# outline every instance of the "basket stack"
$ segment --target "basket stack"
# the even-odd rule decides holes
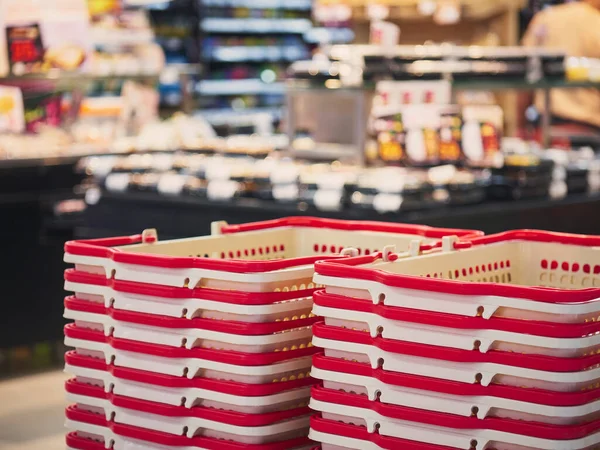
[[[310,407],[318,413],[311,420],[310,437],[325,449],[494,450],[588,450],[600,447],[600,238],[532,231],[516,231],[459,242],[448,239],[441,248],[422,247],[420,253],[389,253],[316,263],[315,282],[326,286],[314,294],[314,314],[325,319],[313,327],[313,344],[324,350],[313,358],[312,376],[322,382],[313,388]]]
[[[66,383],[67,397],[73,404],[66,412],[70,433],[66,439],[69,449],[124,448],[163,449],[172,448],[284,450],[311,448],[307,435],[309,426],[310,369],[315,348],[311,345],[312,329],[313,263],[320,258],[333,257],[359,237],[375,251],[385,242],[405,247],[416,238],[431,242],[457,231],[300,218],[233,226],[216,223],[212,236],[159,243],[154,230],[128,237],[71,242],[66,245],[65,261],[76,265],[65,273],[66,289],[75,294],[65,299],[65,317],[74,321],[65,327],[65,344],[76,349],[66,354],[66,371],[75,377]]]

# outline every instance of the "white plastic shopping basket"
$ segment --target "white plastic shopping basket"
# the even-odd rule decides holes
[[[565,324],[513,319],[472,317],[418,310],[373,303],[369,300],[352,298],[328,293],[320,289],[313,294],[313,314],[323,318],[327,325],[367,332],[373,337],[380,336],[384,338],[466,350],[476,350],[483,353],[490,351],[499,351],[570,358],[593,355],[600,350],[600,323],[596,322]]]
[[[600,237],[556,233],[539,231],[522,230],[481,237],[462,242],[447,238],[441,247],[431,250],[431,246],[421,246],[421,255],[418,250],[401,254],[389,253],[317,262],[315,266],[315,282],[324,285],[327,292],[352,297],[369,299],[376,304],[483,318],[499,317],[562,323],[581,323],[596,322],[600,315]]]
[[[251,353],[264,353],[304,349],[310,344],[312,333],[311,326],[317,317],[297,319],[293,321],[254,324],[241,322],[221,321],[199,318],[194,319],[174,318],[108,308],[101,304],[78,299],[74,297],[67,297],[65,301],[65,318],[73,320],[76,326],[100,330],[107,336],[175,347],[184,347],[189,349],[197,347]]]
[[[68,449],[81,450],[101,450],[105,449],[122,450],[137,448],[148,450],[163,450],[167,448],[182,450],[308,450],[314,445],[305,437],[260,444],[247,444],[215,438],[200,436],[190,438],[186,436],[170,434],[150,429],[146,429],[118,423],[107,420],[104,415],[91,412],[73,405],[66,409],[66,427],[74,431],[68,434],[66,440]]]
[[[313,286],[311,282],[300,290],[281,292],[254,292],[230,291],[202,288],[190,289],[108,279],[103,275],[94,274],[68,269],[65,273],[65,289],[74,292],[77,299],[103,304],[108,308],[180,318],[198,318],[244,322],[253,324],[258,323],[304,319],[311,316]]]
[[[316,350],[310,345],[303,349],[257,354],[199,348],[190,349],[169,347],[107,336],[102,331],[79,327],[73,323],[65,326],[65,345],[75,348],[77,353],[103,359],[107,363],[123,367],[136,368],[147,371],[169,375],[212,378],[247,383],[261,384],[306,374],[310,370],[311,356]]]
[[[312,377],[322,381],[325,388],[363,395],[373,401],[423,410],[436,411],[464,417],[475,417],[482,419],[490,417],[505,418],[561,425],[570,425],[600,419],[600,389],[587,390],[570,393],[557,392],[502,385],[483,386],[479,384],[466,384],[445,380],[385,371],[379,368],[374,369],[359,363],[327,357],[321,354],[313,357]]]
[[[513,450],[525,448],[548,450],[581,450],[595,448],[600,442],[600,420],[578,425],[555,425],[500,418],[479,419],[475,417],[466,418],[443,413],[382,404],[368,399],[364,396],[314,387],[311,396],[311,408],[321,413],[323,418],[366,427],[368,432],[390,437],[444,446],[452,448],[480,450],[491,448],[502,450]]]
[[[188,437],[201,436],[234,441],[249,444],[259,444],[295,438],[306,434],[308,430],[310,410],[306,406],[270,413],[243,413],[220,410],[203,406],[188,408],[181,406],[174,406],[107,393],[102,388],[69,379],[66,383],[67,400],[81,409],[104,413],[107,420],[112,420],[118,423],[142,428],[155,430],[174,435],[184,435]]]
[[[159,242],[155,230],[147,230],[140,235],[126,237],[68,242],[65,246],[65,261],[74,264],[77,270],[101,274],[109,278],[178,287],[201,287],[252,292],[302,290],[312,283],[313,265],[317,260],[334,256],[347,247],[360,247],[361,253],[370,254],[392,244],[403,251],[416,239],[428,243],[437,242],[444,236],[471,236],[482,233],[471,231],[433,228],[424,226],[321,219],[306,217],[294,217],[276,220],[232,226],[222,223],[213,223],[212,236]]]
[[[322,323],[318,323],[313,326],[313,344],[317,347],[323,348],[326,356],[347,359],[369,365],[373,368],[381,367],[385,370],[468,383],[480,383],[485,386],[493,383],[564,392],[595,388],[600,381],[600,354],[578,358],[561,358],[538,355],[528,355],[509,352],[493,352],[483,353],[470,350],[460,350],[437,346],[385,339],[380,337],[372,338],[368,333],[328,326]]]
[[[103,388],[105,392],[111,392],[117,395],[176,406],[182,405],[188,408],[199,406],[246,413],[263,413],[274,412],[304,405],[310,396],[310,387],[315,381],[305,373],[301,373],[289,380],[257,384],[249,384],[204,378],[187,378],[154,373],[137,369],[120,367],[108,364],[103,360],[78,354],[71,350],[65,354],[65,372],[75,376],[78,381]]]

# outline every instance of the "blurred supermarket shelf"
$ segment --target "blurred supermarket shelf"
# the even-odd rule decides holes
[[[260,108],[251,108],[238,110],[234,110],[230,108],[208,109],[199,111],[199,114],[203,116],[212,126],[226,125],[236,123],[251,122],[255,121],[257,115],[269,115],[272,120],[280,120],[283,115],[283,107],[262,107]]]
[[[223,33],[289,33],[303,34],[313,26],[309,19],[287,19],[239,18],[206,18],[200,22],[200,27],[204,32]]]
[[[219,46],[205,52],[204,59],[219,62],[240,62],[267,61],[271,62],[280,61],[294,61],[304,59],[309,57],[308,53],[304,48],[296,46]]]
[[[230,7],[241,8],[264,9],[275,9],[298,10],[310,10],[312,7],[312,0],[202,0],[202,4],[205,6],[216,7]]]
[[[201,81],[196,84],[196,91],[201,95],[219,95],[272,94],[283,94],[285,91],[285,83],[278,82],[270,83],[266,83],[259,79],[242,79],[240,80],[205,80]]]

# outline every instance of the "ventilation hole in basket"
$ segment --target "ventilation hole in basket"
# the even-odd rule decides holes
[[[599,287],[600,285],[600,280],[596,278],[594,278],[593,281],[593,286],[595,287]]]
[[[314,244],[313,246],[313,250],[314,252],[318,252],[319,250],[319,246],[318,244]]]
[[[467,271],[464,267],[462,270],[462,275],[466,277],[467,275]]]
[[[448,272],[448,277],[451,281],[453,279],[453,275],[451,270],[449,271]],[[431,275],[427,274],[427,278],[428,277]]]
[[[496,262],[494,262],[494,266],[493,264],[494,270],[498,270],[498,263]]]
[[[508,273],[507,274],[507,281],[510,283],[512,280],[512,276],[510,272]]]
[[[473,275],[473,267],[471,267],[467,270],[469,270],[469,275]]]
[[[504,267],[505,266],[504,261],[500,261],[500,268],[503,269]]]
[[[116,355],[111,355],[109,364],[112,365],[116,364],[115,363]]]
[[[469,450],[473,450],[477,448],[478,442],[479,441],[472,439],[470,443],[471,449]]]
[[[460,274],[458,270],[455,270],[454,272],[455,278],[459,278]]]
[[[327,246],[323,244],[321,247],[321,252],[323,253],[327,252]]]
[[[369,249],[365,249],[364,254],[366,255],[370,255],[370,253],[371,253]]]
[[[236,253],[236,257],[239,258],[243,255],[242,254],[240,250],[237,250]]]
[[[479,266],[475,266],[475,271],[478,275],[480,273],[480,269]]]
[[[185,338],[182,338],[181,343],[181,347],[185,347],[187,343],[187,338],[183,337]]]
[[[589,274],[591,271],[590,265],[588,264],[584,264],[583,267],[583,272],[587,274]]]
[[[483,264],[481,267],[481,270],[484,274],[486,271],[486,266]]]
[[[596,265],[594,266],[594,270],[593,272],[595,275],[600,274],[600,265]]]
[[[188,309],[186,308],[185,307],[182,311],[181,317],[186,317],[186,316],[188,313]]]
[[[473,344],[473,350],[479,350],[481,345],[481,341],[479,340],[475,340]]]
[[[183,429],[183,433],[181,434],[186,435],[187,435],[189,429],[188,426],[184,426]]]
[[[189,287],[190,280],[189,278],[185,278],[184,282],[183,287],[187,287],[185,288]]]
[[[487,282],[487,277],[483,277],[482,280],[483,282]]]
[[[256,249],[252,248],[250,252],[251,252],[251,256],[255,256],[256,254]]]
[[[279,248],[281,252],[284,252],[285,250],[285,246],[284,244],[280,244]]]
[[[500,281],[500,277],[497,275],[496,274],[494,278],[496,283],[499,283]]]
[[[551,270],[556,270],[558,267],[558,262],[554,260],[554,261],[551,262],[550,266]]]
[[[384,329],[384,327],[382,326],[378,326],[376,332],[377,330],[377,336],[381,337],[383,333]]]
[[[477,309],[477,317],[482,317],[485,309],[484,310],[484,306],[479,306]]]
[[[374,425],[374,432],[379,432],[380,426],[381,425],[377,422],[375,422]]]
[[[555,283],[556,279],[556,275],[555,274],[551,274],[550,273],[549,278],[550,283]]]
[[[483,377],[481,373],[477,373],[475,376],[475,382],[478,384],[482,383],[481,382]]]
[[[560,279],[560,283],[564,285],[565,284],[569,284],[569,278],[571,278],[567,275],[562,275]]]
[[[572,272],[578,272],[580,268],[580,265],[577,263],[573,263],[572,268]]]
[[[116,275],[116,269],[112,269],[110,273],[109,279],[114,279]]]
[[[504,283],[506,282],[506,274],[503,273],[501,276],[501,282]]]
[[[189,368],[187,367],[186,366],[183,370],[183,376],[186,376],[186,378],[189,372]]]
[[[489,262],[487,267],[489,272],[490,272],[494,269],[492,269],[492,264],[490,263]]]
[[[185,406],[186,401],[186,397],[184,396],[185,397],[181,397],[180,401],[180,405],[182,406]]]
[[[562,270],[564,271],[568,271],[569,269],[569,263],[567,262],[562,262],[561,267]]]
[[[547,279],[547,273],[543,272],[540,275],[540,281],[543,283],[545,283]]]
[[[471,409],[471,417],[477,417],[478,411],[479,413],[479,408],[477,406],[473,406]]]
[[[377,368],[382,369],[383,369],[384,364],[384,360],[383,358],[379,358],[377,361]]]
[[[386,297],[385,293],[380,293],[378,297],[379,302],[383,303],[385,301]]]
[[[115,299],[113,298],[112,297],[109,301],[109,307],[112,308],[113,308],[115,303]]]
[[[315,287],[314,283],[310,282],[312,283],[308,283],[307,288],[309,289],[313,289]]]

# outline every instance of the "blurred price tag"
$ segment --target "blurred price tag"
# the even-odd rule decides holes
[[[163,174],[158,183],[157,188],[158,192],[162,194],[169,195],[179,195],[182,191],[184,187],[188,177],[184,175],[176,174]]]
[[[207,188],[207,196],[209,200],[213,200],[217,201],[228,200],[232,199],[238,191],[239,187],[240,187],[239,183],[229,180],[215,180],[209,182]]]
[[[376,194],[373,200],[373,206],[376,211],[380,213],[393,212],[399,211],[403,201],[402,195],[391,194],[385,193]]]

